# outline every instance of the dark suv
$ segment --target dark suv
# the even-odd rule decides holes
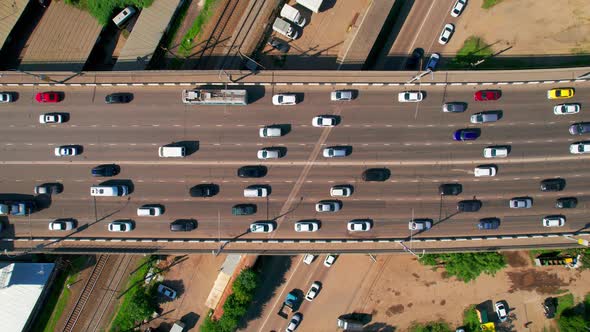
[[[376,181],[381,182],[385,181],[390,177],[391,173],[389,169],[385,168],[372,168],[365,170],[362,174],[362,179],[365,181]]]
[[[114,94],[110,94],[105,97],[105,103],[110,104],[124,103],[128,103],[132,101],[133,99],[133,94],[129,93],[112,93]]]
[[[211,197],[216,195],[219,191],[219,186],[211,183],[212,184],[200,184],[195,186],[191,188],[189,192],[191,197]]]
[[[196,229],[197,225],[196,221],[192,219],[179,219],[177,220],[176,220],[170,224],[170,230],[175,232],[177,231],[181,231],[185,232],[190,231]]]
[[[563,198],[558,198],[556,202],[556,207],[559,208],[575,208],[577,205],[578,201],[576,197],[561,197]]]
[[[478,226],[479,229],[485,230],[498,229],[500,225],[500,219],[498,218],[485,218],[480,220],[477,226]]]
[[[556,178],[552,179],[546,179],[542,181],[540,185],[541,191],[560,191],[564,189],[566,184],[564,179]]]
[[[459,195],[462,191],[462,185],[457,183],[451,183],[449,184],[441,184],[439,187],[439,194],[442,195]]]
[[[248,166],[244,166],[239,168],[237,172],[238,177],[245,178],[257,178],[264,177],[267,173],[267,168],[266,166],[258,165],[252,165]]]
[[[546,318],[551,319],[555,317],[555,315],[558,303],[558,299],[553,297],[549,297],[545,299],[543,303],[544,313],[546,317]]]
[[[458,202],[457,206],[457,210],[461,212],[475,212],[479,211],[482,206],[482,202],[479,200],[466,200]]]
[[[245,215],[250,215],[256,213],[257,209],[257,208],[255,204],[237,204],[232,207],[232,214],[236,216]]]
[[[91,172],[92,175],[96,177],[108,177],[117,175],[120,171],[120,167],[118,165],[114,164],[103,164],[105,165],[100,165],[93,168]]]

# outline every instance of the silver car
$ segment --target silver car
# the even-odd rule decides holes
[[[347,149],[344,147],[327,147],[329,148],[324,148],[323,152],[323,156],[327,158],[346,157],[347,155]]]
[[[312,119],[312,126],[317,127],[332,127],[336,126],[337,122],[337,118],[335,116],[327,115],[319,115],[321,116],[317,116]]]
[[[454,31],[455,28],[453,24],[449,23],[445,25],[440,35],[438,40],[439,44],[443,45],[447,44],[451,37],[454,32]]]
[[[509,207],[512,208],[531,208],[533,204],[533,200],[529,197],[515,197],[517,198],[512,198],[509,202]]]
[[[410,221],[408,226],[410,231],[411,230],[419,230],[419,231],[423,230],[427,230],[431,228],[432,226],[432,219],[412,219],[414,220]]]
[[[339,201],[323,201],[317,202],[315,208],[317,213],[318,212],[335,212],[339,211],[342,207],[342,203]]]
[[[464,112],[466,109],[466,103],[458,102],[448,102],[450,103],[445,103],[442,108],[443,112],[457,113]]]
[[[353,96],[352,91],[346,90],[338,90],[331,92],[331,101],[348,101],[352,100]]]
[[[75,227],[75,223],[73,219],[58,219],[54,221],[49,223],[48,228],[49,230],[62,231],[67,231],[71,230]]]
[[[491,122],[495,122],[499,120],[499,117],[498,113],[494,112],[480,112],[472,115],[470,119],[470,122],[474,124]]]
[[[319,228],[319,222],[315,221],[299,221],[294,224],[294,228],[296,232],[316,232]]]

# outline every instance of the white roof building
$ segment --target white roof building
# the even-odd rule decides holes
[[[33,317],[37,304],[54,269],[54,263],[20,263],[0,262],[0,324],[2,327],[2,332],[19,332],[23,331]]]

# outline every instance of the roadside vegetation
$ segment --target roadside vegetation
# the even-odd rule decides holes
[[[139,267],[129,279],[123,292],[124,296],[119,307],[115,309],[116,315],[111,325],[110,332],[131,331],[141,322],[152,314],[157,309],[156,296],[155,298],[157,283],[153,285],[146,285],[144,279],[150,268],[154,266],[156,261],[156,256],[147,256],[139,262]]]
[[[66,306],[68,302],[75,300],[71,298],[71,292],[67,285],[75,283],[79,276],[79,274],[87,264],[90,256],[75,256],[62,261],[66,268],[58,274],[52,284],[50,292],[47,297],[46,302],[42,307],[40,312],[32,328],[33,331],[52,332],[58,330],[56,326],[61,317],[68,314],[64,312]]]
[[[64,0],[65,3],[89,12],[94,17],[98,20],[101,25],[105,26],[115,14],[115,10],[121,10],[127,6],[131,5],[137,8],[143,8],[148,7],[152,4],[154,0]]]
[[[204,0],[204,5],[200,12],[194,21],[190,29],[187,31],[182,40],[179,49],[179,54],[186,57],[186,56],[190,55],[193,45],[193,43],[202,30],[203,25],[209,20],[214,13],[214,8],[218,0]]]
[[[507,266],[504,256],[496,252],[484,253],[468,253],[446,254],[426,254],[419,260],[422,264],[427,265],[445,268],[447,276],[454,276],[458,279],[467,282],[474,280],[482,273],[493,275],[500,270]]]
[[[245,315],[249,306],[252,301],[260,279],[258,274],[253,270],[249,268],[242,270],[232,285],[232,293],[227,298],[223,306],[223,314],[219,320],[213,320],[210,315],[207,316],[200,328],[200,332],[231,332],[235,331],[241,318]]]
[[[557,315],[557,320],[560,332],[576,332],[588,330],[590,329],[590,293],[588,293],[582,302],[574,306],[574,299],[572,294],[568,294],[564,296],[558,297],[558,303],[556,315]]]
[[[486,43],[482,38],[475,36],[471,36],[465,40],[463,46],[458,51],[454,59],[449,63],[448,67],[452,69],[457,69],[470,68],[478,62],[491,56],[493,53],[491,46]]]
[[[453,332],[453,331],[446,322],[441,321],[439,322],[431,322],[424,324],[416,324],[410,327],[409,331],[412,332]]]
[[[487,9],[488,9],[492,7],[501,2],[503,1],[501,0],[483,0],[482,7],[482,8]]]
[[[464,311],[463,325],[462,326],[466,332],[477,332],[481,331],[479,318],[475,309],[475,305],[473,305]]]

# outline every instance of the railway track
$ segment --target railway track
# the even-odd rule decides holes
[[[108,260],[109,256],[107,255],[100,255],[97,260],[89,277],[68,318],[64,327],[63,332],[72,332],[74,329],[82,311],[88,300]]]
[[[231,17],[234,13],[234,11],[238,4],[238,0],[228,0],[225,5],[223,9],[220,17],[203,48],[199,52],[197,66],[196,64],[195,69],[203,69],[207,68],[207,66],[215,49],[223,46],[218,44],[225,42],[221,39],[225,32],[227,24],[229,23]]]

